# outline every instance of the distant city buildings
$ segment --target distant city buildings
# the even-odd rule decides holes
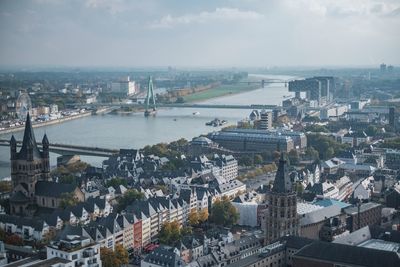
[[[116,82],[112,82],[110,86],[110,89],[112,93],[124,94],[125,95],[132,95],[136,93],[136,90],[135,81],[131,81],[129,76],[126,77],[126,78]]]
[[[335,89],[335,82],[333,77],[328,77],[321,76],[317,77],[309,78],[302,80],[297,80],[289,82],[289,92],[296,92],[296,98],[300,98],[300,92],[306,92],[306,97],[310,102],[310,106],[321,106],[332,101],[332,93]]]

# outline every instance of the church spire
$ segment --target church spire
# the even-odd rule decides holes
[[[37,158],[41,157],[39,149],[38,149],[32,126],[31,118],[30,117],[29,112],[28,112],[26,120],[24,134],[22,146],[18,156],[19,159]]]
[[[277,170],[273,186],[272,191],[276,193],[287,193],[292,192],[292,184],[289,176],[288,173],[287,167],[288,167],[287,161],[283,152],[281,152],[280,158],[278,166],[278,170]]]

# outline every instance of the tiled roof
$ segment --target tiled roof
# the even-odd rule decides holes
[[[78,187],[74,186],[76,185],[59,183],[48,181],[39,181],[36,183],[35,190],[35,194],[38,196],[45,196],[49,197],[60,198],[62,194],[67,193],[72,193]]]

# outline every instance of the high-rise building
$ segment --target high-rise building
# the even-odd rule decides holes
[[[317,77],[308,78],[304,80],[296,80],[289,82],[289,92],[295,92],[297,96],[301,92],[306,92],[306,98],[311,101],[317,101],[318,105],[322,105],[328,102],[332,101],[332,93],[335,89],[335,84],[334,77],[328,76],[315,76]]]
[[[386,72],[387,68],[387,65],[383,63],[380,65],[380,71],[382,72]]]
[[[111,92],[113,93],[117,93],[127,95],[132,95],[136,93],[136,90],[135,81],[131,81],[129,76],[127,76],[126,79],[121,79],[120,81],[111,83]]]
[[[33,212],[36,201],[35,197],[35,188],[38,181],[48,181],[50,178],[49,153],[49,143],[46,135],[45,134],[42,141],[43,149],[41,152],[37,146],[29,113],[28,114],[26,120],[25,128],[22,146],[19,152],[17,152],[17,143],[13,135],[10,141],[11,163],[11,175],[13,190],[12,196],[10,198],[10,209],[12,214],[29,215]]]
[[[268,201],[268,208],[265,214],[265,244],[269,244],[277,240],[281,237],[288,235],[292,235],[297,236],[299,233],[299,220],[297,212],[297,203],[296,192],[293,191],[292,184],[288,172],[287,162],[284,157],[284,153],[281,153],[281,157],[279,161],[279,164],[272,190],[269,193],[267,197]]]
[[[260,118],[259,127],[260,130],[271,130],[272,126],[272,120],[273,120],[272,116],[272,112],[270,111],[268,111],[262,110],[260,114]]]
[[[396,118],[395,113],[395,109],[394,107],[390,107],[389,110],[389,125],[394,128],[395,128],[395,120]]]

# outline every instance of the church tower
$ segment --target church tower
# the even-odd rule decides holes
[[[28,113],[26,121],[22,146],[19,152],[17,152],[17,143],[13,135],[10,141],[11,163],[11,175],[13,190],[12,196],[10,198],[10,210],[12,214],[27,215],[31,215],[36,210],[35,189],[37,181],[41,180],[48,181],[50,178],[49,153],[49,143],[46,135],[45,134],[42,141],[43,151],[40,151],[37,145],[35,138],[29,113]]]
[[[268,206],[265,216],[265,245],[269,244],[286,235],[299,235],[299,220],[297,212],[297,203],[296,192],[293,191],[292,187],[292,183],[288,174],[287,162],[282,151],[272,190],[267,194]]]

